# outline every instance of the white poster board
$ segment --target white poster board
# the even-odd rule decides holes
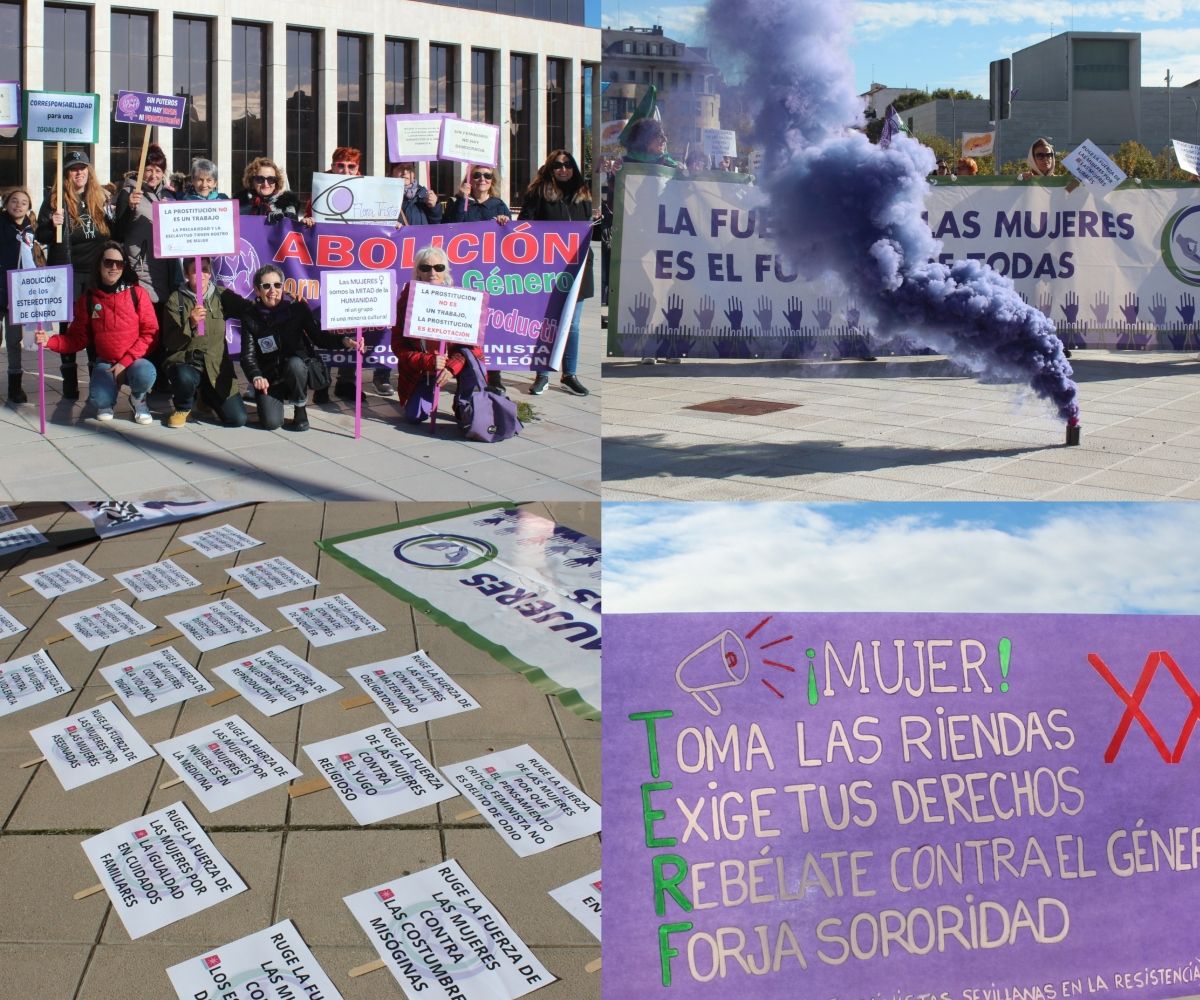
[[[180,612],[167,615],[167,619],[199,650],[204,652],[247,639],[255,638],[270,633],[271,629],[244,610],[229,598]]]
[[[303,746],[305,752],[359,824],[363,826],[400,815],[457,796],[457,792],[417,749],[392,725],[385,723],[364,730]]]
[[[1099,197],[1113,190],[1126,179],[1126,175],[1116,163],[1112,160],[1095,144],[1090,140],[1085,139],[1082,143],[1064,157],[1062,161],[1064,166],[1077,178],[1089,186]]]
[[[272,716],[340,690],[342,686],[280,644],[240,660],[232,661],[216,668],[212,671],[265,715]]]
[[[85,852],[130,938],[134,940],[245,891],[247,886],[220,853],[183,802],[177,802],[151,813],[126,822],[81,843]]]
[[[385,116],[389,160],[393,163],[412,161],[432,161],[439,158],[443,122],[453,115],[432,113],[428,114],[402,114]]]
[[[171,560],[167,559],[159,562],[114,574],[114,578],[128,590],[134,598],[143,601],[169,595],[200,586],[200,581],[192,576]]]
[[[312,177],[312,192],[311,215],[318,222],[349,224],[371,224],[395,226],[400,217],[404,202],[405,182],[398,178],[313,172]]]
[[[159,201],[153,203],[154,250],[158,258],[190,258],[200,256],[225,256],[236,255],[239,249],[238,234],[239,207],[236,201],[229,200]]]
[[[0,525],[10,523],[17,520],[17,516],[10,505],[0,505]]]
[[[34,528],[28,525],[0,533],[0,556],[8,553],[49,543],[45,536]]]
[[[137,763],[155,756],[154,750],[142,738],[115,704],[104,704],[34,729],[30,734],[64,788],[68,791],[120,771]]]
[[[308,587],[318,585],[318,580],[284,557],[273,557],[268,559],[233,567],[227,570],[227,575],[238,582],[254,597],[261,600]]]
[[[495,167],[498,163],[499,141],[499,126],[456,118],[446,118],[443,124],[439,152],[439,159],[461,162],[474,165]]]
[[[1175,139],[1172,144],[1179,167],[1183,170],[1194,175],[1200,175],[1200,145]]]
[[[717,159],[726,157],[737,158],[737,136],[735,131],[715,128],[703,128],[702,133],[702,148],[706,154]]]
[[[88,651],[95,651],[118,642],[154,631],[156,626],[135,611],[123,601],[115,600],[57,619]]]
[[[69,561],[26,574],[22,574],[20,578],[44,598],[52,599],[103,582],[104,578],[76,560]]]
[[[369,635],[379,634],[385,631],[384,626],[377,622],[343,594],[339,594],[283,607],[276,609],[290,622],[296,625],[312,645],[321,647]]]
[[[239,716],[235,715],[157,744],[156,750],[210,812],[215,812],[298,777],[303,773]]]
[[[484,291],[413,281],[408,284],[409,291],[404,328],[407,336],[420,339],[442,341],[451,344],[477,346],[483,342],[487,295]]]
[[[520,857],[527,857],[600,831],[601,807],[578,789],[527,744],[444,767],[445,774],[476,807],[484,818]]]
[[[155,710],[213,691],[213,687],[198,670],[171,646],[100,668],[101,675],[117,693],[128,711],[137,718]]]
[[[258,546],[264,543],[227,524],[188,535],[180,536],[179,540],[209,558],[215,558]]]
[[[417,724],[478,708],[480,704],[458,684],[421,649],[412,654],[351,668],[347,671],[395,725],[402,726]]]
[[[35,91],[29,89],[25,94],[25,117],[23,132],[26,139],[41,142],[66,142],[80,144],[95,144],[98,140],[98,120],[100,99],[98,94],[81,92]]]
[[[10,269],[7,275],[9,298],[8,320],[11,324],[43,328],[54,323],[69,323],[73,317],[73,280],[71,266],[64,265],[21,270],[17,268]]]
[[[597,870],[549,892],[550,896],[579,922],[599,941],[601,937],[602,904],[601,899],[601,870]]]
[[[71,691],[71,687],[45,650],[40,649],[23,657],[0,664],[0,717],[7,715],[46,701]]]
[[[168,968],[167,974],[179,1000],[324,1000],[342,1000],[342,996],[325,973],[290,919],[276,924]]]
[[[26,630],[26,626],[20,623],[13,615],[0,607],[0,639],[7,638]]]
[[[321,329],[329,331],[383,327],[392,328],[395,324],[397,298],[395,272],[390,270],[321,271],[320,279]]]
[[[993,151],[995,132],[990,130],[983,132],[963,132],[961,137],[962,153],[963,157],[976,157],[992,155]]]
[[[492,903],[477,888],[456,860],[450,859],[438,865],[344,897],[344,901],[409,1000],[504,1000],[524,996],[554,981],[554,976],[541,964]]]
[[[0,81],[0,128],[18,128],[21,121],[21,90],[19,81]]]

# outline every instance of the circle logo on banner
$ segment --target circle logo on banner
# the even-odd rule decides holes
[[[124,114],[131,115],[137,112],[141,104],[140,99],[135,93],[127,93],[120,97],[118,104],[120,111]]]
[[[1163,231],[1161,247],[1164,261],[1169,270],[1179,281],[1192,286],[1200,287],[1200,205],[1193,205],[1178,212],[1168,219]]]
[[[498,549],[487,541],[459,535],[439,533],[421,536],[404,541],[396,545],[393,551],[396,558],[409,565],[438,570],[463,570],[475,567],[491,560],[498,554]]]
[[[218,256],[211,258],[213,278],[218,285],[229,289],[244,297],[248,297],[253,291],[253,276],[260,265],[259,256],[251,243],[243,238],[239,237],[239,254],[227,256]]]
[[[355,204],[355,195],[351,185],[360,178],[351,177],[327,188],[314,198],[312,205],[314,213],[319,213],[325,216],[334,217],[343,222],[350,221],[348,216]]]

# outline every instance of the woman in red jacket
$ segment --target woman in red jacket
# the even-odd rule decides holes
[[[159,328],[153,305],[146,291],[139,288],[136,273],[130,265],[123,245],[111,240],[104,243],[98,261],[95,285],[79,297],[74,307],[74,317],[66,333],[61,335],[37,334],[37,343],[61,354],[72,354],[85,347],[94,347],[97,361],[90,381],[88,401],[96,408],[97,419],[104,421],[112,420],[114,406],[121,384],[127,384],[131,392],[135,423],[149,424],[153,419],[146,402],[146,396],[155,379],[155,368],[146,356],[157,338]]]

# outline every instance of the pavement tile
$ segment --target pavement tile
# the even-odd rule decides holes
[[[0,838],[0,869],[5,875],[0,881],[0,943],[74,943],[90,945],[96,940],[108,906],[107,895],[99,894],[77,902],[70,899],[74,892],[95,884],[96,875],[79,843],[88,836],[72,833],[41,833],[37,835],[7,835]]]
[[[53,960],[48,960],[46,945],[41,943],[23,944],[0,943],[0,968],[4,969],[5,989],[13,991],[13,997],[32,998],[50,998],[71,997],[88,961],[91,946],[83,944],[56,944],[53,949]]]

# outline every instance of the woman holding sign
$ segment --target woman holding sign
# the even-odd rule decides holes
[[[10,270],[36,267],[34,252],[34,221],[31,196],[22,188],[15,188],[4,197],[0,214],[0,322],[5,322],[5,339],[8,357],[8,401],[13,404],[26,403],[28,398],[21,385],[22,375],[22,330],[20,326],[7,323],[8,291],[7,275]]]

